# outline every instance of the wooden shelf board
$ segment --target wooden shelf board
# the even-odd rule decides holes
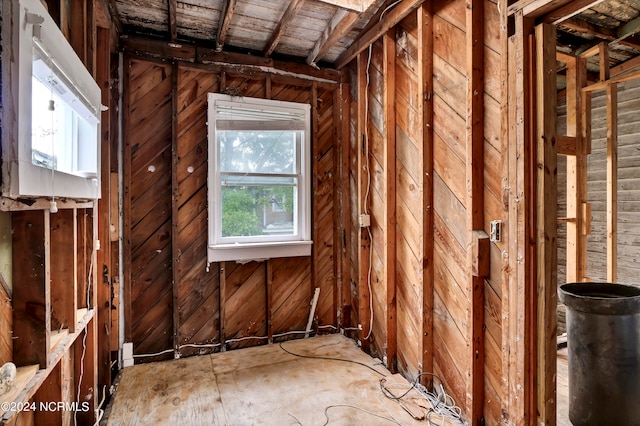
[[[39,365],[29,365],[31,366],[18,367],[16,377],[13,388],[8,392],[0,396],[0,403],[4,403],[9,402],[16,401],[16,397],[21,393],[37,374],[39,370]],[[0,409],[0,419],[5,414],[5,410]]]
[[[77,337],[81,335],[83,331],[94,317],[95,311],[83,309],[78,311],[86,311],[77,324],[76,332],[69,334],[68,332],[59,339],[55,346],[55,350],[50,353],[49,358],[48,368],[39,370],[37,365],[19,368],[20,381],[24,383],[19,386],[17,382],[12,392],[0,397],[0,402],[27,402],[32,398],[67,351],[68,352],[75,341]],[[10,412],[0,412],[0,423],[5,424],[16,412],[12,411]],[[27,377],[27,371],[20,373],[21,369],[29,369]]]
[[[15,211],[38,210],[48,210],[50,207],[50,200],[46,198],[28,199],[16,199],[4,196],[0,196],[0,211]],[[93,208],[94,204],[93,201],[80,201],[57,198],[56,199],[58,209],[81,208]]]
[[[61,329],[63,330],[59,330],[51,331],[50,338],[50,352],[54,352],[54,351],[57,346],[69,333],[68,329]]]

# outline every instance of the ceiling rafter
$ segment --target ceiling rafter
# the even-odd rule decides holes
[[[403,19],[411,12],[421,5],[426,0],[403,0],[387,11],[382,19],[368,30],[359,36],[357,40],[344,52],[340,55],[335,64],[338,69],[342,68],[352,60],[372,43],[379,38]]]
[[[604,1],[605,0],[575,0],[567,4],[554,10],[543,17],[542,21],[546,23],[557,24],[578,14]]]
[[[216,41],[216,50],[220,51],[223,49],[230,25],[230,23],[234,13],[236,2],[236,0],[228,0],[224,2],[224,8],[221,14],[221,18],[220,23],[217,34]]]
[[[321,37],[316,43],[306,60],[307,64],[314,64],[320,59],[343,37],[351,30],[359,19],[360,15],[354,12],[348,12],[342,9],[338,9],[333,17],[325,29]]]
[[[302,7],[304,0],[291,0],[289,5],[272,34],[263,51],[265,57],[267,57],[271,55],[277,46],[291,21]]]
[[[603,27],[594,24],[574,17],[567,20],[561,23],[559,26],[572,30],[584,33],[589,33],[601,39],[622,44],[635,49],[640,50],[640,36],[634,31],[632,31],[633,27],[627,27],[627,34],[622,31]],[[621,29],[625,28],[624,25]]]
[[[175,41],[177,38],[177,0],[168,0],[168,9],[169,33],[171,41]]]

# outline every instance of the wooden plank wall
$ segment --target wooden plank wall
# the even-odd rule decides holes
[[[339,87],[298,80],[289,80],[267,74],[253,75],[228,72],[218,67],[192,67],[165,63],[140,57],[127,56],[125,63],[125,155],[124,159],[125,173],[125,263],[125,301],[126,341],[134,342],[134,354],[151,354],[172,349],[181,356],[221,349],[232,349],[291,338],[297,335],[277,336],[282,333],[305,329],[314,288],[320,287],[320,296],[315,317],[317,326],[337,326],[335,246],[343,246],[335,202],[336,190],[339,184],[337,148],[334,143],[340,124],[334,121],[334,91]],[[274,259],[264,262],[206,264],[207,229],[207,96],[209,92],[240,93],[246,96],[312,104],[313,115],[312,160],[313,178],[313,255],[307,258]]]
[[[640,131],[637,114],[640,109],[640,79],[618,84],[618,147],[619,151],[618,166],[618,282],[634,285],[638,285],[637,272],[640,262],[638,251],[640,240],[637,224],[640,222],[639,183],[640,158],[638,154],[638,135]],[[606,139],[607,133],[606,110],[606,91],[597,91],[592,94],[592,119],[591,123],[592,139],[592,151],[587,160],[588,201],[592,206],[592,232],[587,238],[587,275],[591,281],[607,281],[606,249],[607,235],[606,194]],[[561,209],[566,203],[566,169],[563,157],[559,157],[558,170],[558,183],[559,215],[564,216]],[[564,266],[566,262],[565,237],[559,236],[558,259],[559,272],[558,277],[559,286],[564,283]],[[558,134],[563,134],[565,128],[566,106],[563,98],[558,104]]]
[[[471,305],[472,297],[467,250],[472,242],[467,227],[465,167],[466,163],[467,68],[465,50],[466,1],[437,1],[410,15],[394,28],[395,54],[393,72],[385,69],[383,37],[373,44],[371,62],[368,72],[366,128],[370,143],[368,159],[371,170],[372,280],[374,321],[370,352],[380,356],[397,348],[397,370],[412,378],[423,372],[433,372],[444,379],[445,386],[468,418],[471,414],[467,396],[472,363],[469,357],[472,331]],[[496,2],[485,1],[484,93],[485,120],[484,125],[484,228],[488,233],[490,221],[503,219],[503,167],[500,113],[501,86],[501,62],[500,15]],[[483,416],[489,425],[501,423],[504,394],[502,342],[502,243],[492,243],[490,247],[491,269],[484,287],[484,327]],[[358,132],[358,84],[365,84],[352,63],[349,69],[352,86],[350,150],[352,170],[361,144]],[[395,143],[395,180],[391,182],[386,178],[384,157],[390,131],[384,119],[386,110],[395,111],[394,139]],[[395,262],[395,290],[396,328],[391,330],[384,320],[388,308],[386,294],[393,290],[384,277],[384,268]],[[391,184],[395,185],[395,224],[384,222],[384,202]],[[429,59],[433,65],[432,93],[421,93],[421,75]],[[433,146],[425,145],[429,116],[423,101],[433,102]],[[384,236],[388,226],[395,226],[395,257],[385,251]],[[385,103],[384,84],[391,74],[395,88],[393,106]],[[420,48],[425,31],[432,31],[433,49],[420,56]],[[358,236],[357,211],[351,211],[351,238]],[[358,277],[357,251],[355,246],[351,255],[352,277]],[[354,198],[357,193],[358,174],[354,171],[350,176],[350,187]],[[358,284],[352,280],[353,303],[369,303],[357,294]],[[429,229],[429,216],[423,213],[433,208],[433,235],[424,235]],[[429,158],[424,155],[430,148],[433,153],[433,174],[429,173]],[[421,339],[427,335],[433,336],[433,350]],[[433,266],[433,279],[424,271],[431,261]],[[423,187],[425,176],[432,178],[432,187]],[[394,332],[397,338],[396,348],[389,348]],[[433,191],[433,205],[427,202],[428,190]],[[429,297],[433,298],[433,311],[429,309]],[[357,200],[350,207],[357,210]],[[433,240],[433,254],[428,245]],[[361,53],[366,60],[368,52]]]

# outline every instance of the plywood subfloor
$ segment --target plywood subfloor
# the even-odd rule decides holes
[[[379,381],[385,376],[388,383],[395,381],[396,396],[411,386],[405,379],[391,373],[362,351],[350,340],[338,334],[283,343],[286,349],[296,354],[347,359],[364,364],[331,360],[296,357],[286,352],[276,344],[156,363],[143,364],[124,369],[108,418],[108,425],[322,425],[386,424],[425,425],[425,420],[415,420],[401,404],[382,395]],[[439,423],[443,419],[432,417]]]

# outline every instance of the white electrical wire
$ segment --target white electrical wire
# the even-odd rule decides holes
[[[84,362],[86,351],[86,345],[87,331],[86,327],[83,331],[82,348],[82,353],[81,358],[79,379],[78,382],[76,399],[77,405],[76,409],[74,411],[74,424],[78,426],[77,417],[77,413],[80,406],[81,388],[84,375]]]
[[[244,336],[246,337],[234,338],[225,340],[224,345],[249,340],[267,340],[269,336]],[[218,343],[211,343],[209,344],[184,344],[179,346],[178,350],[185,348],[214,348],[222,346],[224,344]],[[172,348],[155,353],[139,354],[132,355],[135,358],[145,358],[159,356],[176,351]],[[306,334],[307,330],[295,330],[272,335],[272,337],[281,337],[294,334]],[[337,330],[337,327],[333,325],[324,325],[317,328],[332,328]]]
[[[365,215],[369,215],[368,208],[368,201],[371,184],[371,176],[368,157],[369,157],[369,148],[368,125],[369,109],[368,94],[370,83],[370,68],[372,56],[372,44],[370,44],[368,48],[368,56],[366,70],[365,100],[364,125],[365,126],[364,139],[365,144],[364,153],[366,159],[367,183],[363,204],[363,210]],[[369,294],[369,300],[370,316],[369,331],[363,340],[368,340],[372,333],[374,318],[373,299],[371,282],[373,251],[370,247],[369,252],[369,262],[367,276],[367,283]],[[372,233],[370,227],[367,228],[370,243],[372,242]]]

